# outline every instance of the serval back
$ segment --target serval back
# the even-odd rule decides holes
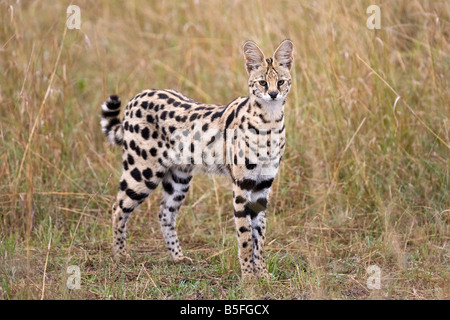
[[[163,196],[159,212],[159,219],[164,240],[174,262],[192,262],[181,250],[176,230],[176,220],[179,209],[188,192],[192,176],[196,171],[227,175],[232,179],[234,216],[237,233],[240,265],[243,278],[267,276],[263,253],[266,227],[266,210],[271,186],[279,167],[285,147],[285,132],[284,109],[287,95],[291,86],[290,70],[293,62],[293,43],[286,39],[279,46],[272,57],[267,59],[255,43],[247,41],[243,48],[246,69],[249,75],[249,95],[235,99],[225,106],[198,103],[173,90],[146,90],[136,95],[125,107],[123,119],[119,118],[121,101],[117,95],[111,95],[102,106],[102,130],[111,144],[122,146],[123,169],[118,193],[113,208],[113,251],[116,257],[129,257],[126,250],[126,226],[130,215],[161,183]]]

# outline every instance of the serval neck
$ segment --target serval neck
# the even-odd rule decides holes
[[[262,115],[267,121],[277,120],[283,117],[284,111],[285,100],[277,100],[268,102],[260,98],[250,95],[249,102],[250,106],[254,106],[261,111],[257,113]]]

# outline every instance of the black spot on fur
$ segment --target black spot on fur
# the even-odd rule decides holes
[[[257,134],[259,134],[259,130],[255,127],[249,122],[248,125],[248,129],[253,131]]]
[[[172,178],[175,183],[180,184],[189,184],[189,181],[190,183],[192,177],[182,178],[179,177],[174,174],[172,174]]]
[[[156,189],[157,188],[157,184],[153,182],[149,181],[145,181],[145,185],[148,186],[146,187],[152,190]]]
[[[124,208],[123,206],[122,211],[125,213],[130,213],[134,211],[134,208],[133,207],[129,208]]]
[[[246,214],[245,210],[241,211],[236,211],[234,212],[234,216],[237,218],[242,218],[247,216],[247,212]]]
[[[259,191],[268,188],[270,188],[272,184],[274,179],[268,179],[270,180],[266,180],[259,183],[255,186],[254,191]]]
[[[146,168],[148,169],[143,170],[142,175],[143,173],[144,178],[148,180],[151,178],[152,178],[153,174],[152,170],[150,168]]]
[[[239,196],[235,198],[235,203],[238,204],[245,203],[246,201],[246,199],[244,197],[240,196]]]
[[[242,180],[237,182],[237,185],[242,189],[246,190],[250,190],[254,188],[256,184],[256,181],[254,180],[248,179],[244,179]]]
[[[130,173],[133,178],[138,182],[142,181],[142,179],[141,172],[136,168],[134,169],[130,172]]]
[[[150,135],[150,131],[148,127],[146,127],[142,129],[141,133],[142,137],[146,140],[148,140]]]
[[[159,178],[163,178],[165,174],[165,172],[162,172],[158,171],[157,173],[156,171],[156,176]]]
[[[163,185],[163,189],[170,195],[173,194],[174,190],[172,184],[169,182],[163,182],[162,187]]]
[[[124,191],[127,189],[128,185],[126,181],[127,180],[122,180],[120,183],[120,188],[123,192]]]
[[[164,167],[168,167],[167,166],[160,157],[159,159],[158,157],[158,163]]]
[[[250,230],[245,227],[240,227],[239,230],[239,232],[243,233],[248,232],[250,232],[248,231]]]
[[[184,200],[185,196],[183,195],[179,195],[173,198],[175,202],[176,201],[178,202]]]
[[[149,152],[150,152],[150,153],[154,158],[157,154],[157,149],[155,148],[151,148]]]
[[[234,109],[233,111],[227,118],[225,126],[225,130],[229,127],[232,121],[234,120],[235,114]]]
[[[223,113],[221,112],[217,112],[213,114],[211,118],[211,121],[213,121],[217,118],[221,117]]]
[[[257,164],[251,164],[249,159],[247,158],[245,158],[245,165],[248,170],[252,170],[256,168],[257,166]]]
[[[209,142],[208,141],[207,146],[211,145],[213,142],[214,144],[214,142],[216,138],[214,135]]]
[[[108,118],[108,117],[110,118],[119,116],[120,112],[120,110],[113,111],[111,110],[106,111],[102,110],[102,116]]]
[[[138,193],[131,189],[127,189],[126,192],[127,196],[131,198],[133,200],[140,201],[144,199],[148,196],[148,193]]]
[[[129,165],[134,165],[135,162],[134,159],[131,154],[128,154],[127,160],[128,160]]]

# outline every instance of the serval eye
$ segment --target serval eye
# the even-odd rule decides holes
[[[283,80],[279,80],[278,82],[278,86],[280,86],[284,84],[286,82]]]
[[[262,80],[258,82],[260,83],[259,84],[262,86],[266,86],[267,84],[267,82],[263,80]]]

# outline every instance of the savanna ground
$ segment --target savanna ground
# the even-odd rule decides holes
[[[185,1],[73,1],[81,10],[81,30],[68,30],[65,26],[68,1],[0,1],[0,224],[0,299],[398,299],[449,299],[449,232],[450,56],[450,4],[446,1]],[[178,231],[184,252],[196,262],[192,265],[172,265],[160,233],[157,215],[161,191],[155,191],[130,219],[128,243],[134,262],[119,264],[112,259],[110,217],[121,168],[120,149],[108,147],[99,127],[101,104],[111,92],[120,94],[124,102],[146,88],[173,88],[201,102],[226,104],[235,97],[247,94],[247,80],[241,48],[245,40],[252,39],[269,55],[284,38],[292,39],[296,47],[293,84],[286,109],[287,148],[269,204],[266,260],[273,280],[257,283],[249,289],[240,283],[230,181],[224,177],[196,176],[178,220]],[[368,30],[366,8],[373,3],[381,7],[381,30]],[[82,282],[79,290],[67,289],[67,266],[79,266]],[[368,266],[379,266],[381,281],[379,290],[367,287]]]

